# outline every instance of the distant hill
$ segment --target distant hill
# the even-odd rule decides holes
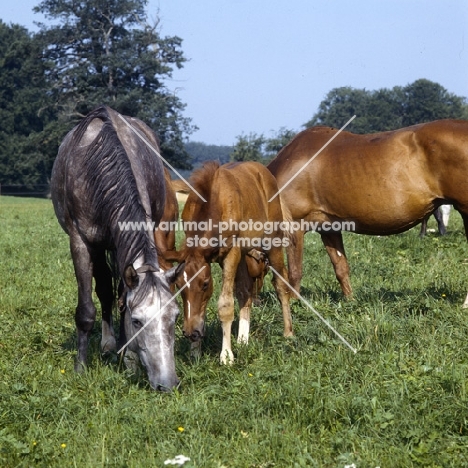
[[[222,164],[229,162],[230,159],[230,155],[235,147],[229,146],[225,146],[209,145],[204,143],[198,142],[188,142],[185,146],[187,153],[191,156],[192,160],[192,164],[194,168],[200,166],[204,162],[208,160],[218,160]]]
[[[225,146],[211,145],[200,142],[187,142],[185,148],[191,158],[190,163],[194,166],[192,170],[177,171],[185,178],[189,176],[193,169],[200,167],[205,161],[212,160],[219,161],[222,165],[230,161],[230,155],[235,148],[232,146]],[[172,174],[173,179],[179,177],[176,175]]]

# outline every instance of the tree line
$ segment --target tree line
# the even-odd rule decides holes
[[[52,25],[39,24],[39,31],[34,34],[21,25],[0,23],[0,184],[20,184],[24,185],[47,184],[58,148],[65,135],[83,117],[99,104],[106,104],[124,114],[137,117],[149,124],[158,134],[164,156],[178,168],[190,167],[189,158],[184,145],[186,138],[195,128],[189,119],[182,115],[185,105],[165,84],[175,68],[182,68],[186,59],[181,49],[182,39],[176,36],[161,37],[158,24],[149,25],[145,12],[146,0],[89,0],[85,1],[67,0],[44,0],[33,10],[42,13]]]
[[[304,124],[305,128],[321,125],[340,128],[354,115],[357,116],[345,130],[361,134],[393,130],[421,123],[447,118],[468,120],[468,106],[466,98],[451,93],[439,84],[426,79],[419,79],[406,86],[396,86],[390,90],[385,88],[376,90],[357,89],[350,87],[341,87],[332,89],[320,103],[316,112],[310,120]],[[268,163],[284,145],[288,143],[296,134],[294,130],[281,129],[275,137],[269,139],[257,134],[239,135],[230,159],[237,161],[252,160]]]
[[[145,10],[146,0],[42,0],[35,9],[46,17],[50,24],[38,24],[40,30],[34,33],[19,25],[0,22],[0,177],[1,185],[47,186],[58,148],[66,133],[82,118],[99,104],[106,104],[124,114],[140,118],[151,126],[159,136],[164,157],[179,169],[188,170],[214,158],[220,162],[254,160],[266,163],[297,134],[297,130],[281,128],[272,138],[254,133],[239,135],[232,146],[217,146],[199,142],[186,142],[196,127],[183,113],[186,105],[165,84],[175,69],[183,67],[186,60],[182,50],[182,40],[179,36],[161,37],[159,23],[149,25]],[[326,95],[305,127],[320,125],[340,127],[353,115],[357,116],[347,130],[358,133],[369,133],[399,128],[417,123],[445,118],[468,119],[468,107],[465,97],[454,95],[438,84],[424,78],[407,85],[372,91],[347,87],[334,88]]]

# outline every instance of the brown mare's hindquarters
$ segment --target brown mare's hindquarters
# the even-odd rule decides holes
[[[277,156],[267,167],[276,178],[285,203],[293,220],[315,223],[334,267],[336,276],[345,295],[352,296],[352,290],[349,278],[349,267],[344,248],[341,229],[324,231],[331,226],[338,227],[336,223],[351,223],[344,228],[360,234],[377,235],[388,235],[403,232],[418,224],[442,204],[451,204],[461,213],[466,231],[468,218],[468,121],[442,120],[387,132],[364,135],[342,132],[314,158],[316,154],[339,130],[326,127],[315,127],[299,133]],[[292,236],[292,241],[287,249],[289,276],[292,286],[299,291],[302,274],[303,240],[306,230],[298,230]],[[313,158],[312,162],[304,167]]]

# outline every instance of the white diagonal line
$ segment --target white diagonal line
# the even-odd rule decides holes
[[[294,180],[313,160],[333,141],[356,117],[355,115],[349,119],[333,136],[330,140],[329,140],[315,153],[313,157],[309,160],[289,179],[268,201],[269,203],[274,199]]]
[[[292,291],[296,293],[297,297],[311,309],[322,322],[336,334],[347,347],[349,347],[356,355],[357,351],[337,330],[336,330],[314,309],[312,305],[299,294],[282,275],[280,275],[270,264],[269,267]]]
[[[160,315],[167,305],[168,306],[178,296],[179,296],[184,289],[189,285],[191,281],[193,281],[205,267],[204,265],[200,270],[189,279],[182,288],[180,288],[178,292],[174,295],[171,298],[159,311],[159,314],[154,314],[148,322],[132,336],[132,338],[128,340],[126,344],[116,353],[119,354],[139,335],[156,317]]]
[[[152,144],[148,141],[144,135],[143,135],[125,119],[122,115],[118,114],[118,117],[145,143],[163,162],[183,180],[191,189],[194,192],[205,202],[208,201],[179,173],[169,162],[168,162]]]

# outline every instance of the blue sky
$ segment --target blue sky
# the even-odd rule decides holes
[[[160,16],[161,35],[176,35],[184,39],[182,48],[189,62],[166,83],[187,105],[184,115],[191,118],[200,129],[191,136],[192,140],[213,144],[234,144],[237,136],[255,133],[271,137],[282,127],[300,131],[304,123],[312,117],[325,95],[334,87],[349,86],[371,90],[409,84],[418,78],[426,78],[439,83],[457,95],[468,96],[468,3],[464,0],[319,0],[149,0],[148,15],[150,20]],[[42,19],[31,10],[40,0],[22,0],[18,2],[1,2],[0,20],[22,24],[33,31],[33,21]]]

